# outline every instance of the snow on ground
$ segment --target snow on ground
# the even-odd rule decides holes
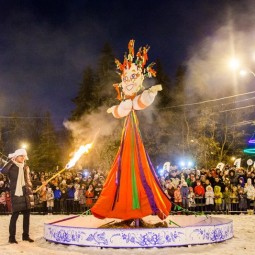
[[[210,254],[217,255],[237,255],[255,254],[255,215],[226,215],[212,216],[215,217],[227,218],[233,220],[234,232],[234,237],[231,239],[221,243],[208,244],[204,245],[198,245],[187,247],[154,248],[146,249],[138,248],[140,249],[118,249],[106,248],[102,249],[93,247],[80,247],[72,245],[66,245],[51,243],[46,241],[43,236],[44,227],[44,223],[67,217],[66,215],[31,215],[30,232],[30,236],[36,241],[33,243],[29,243],[21,240],[23,215],[20,215],[17,224],[17,233],[16,238],[19,243],[17,244],[8,244],[8,231],[10,215],[0,215],[0,226],[1,230],[0,239],[0,255],[14,255],[18,254],[33,255],[61,255],[69,253],[73,255],[96,255],[100,254],[105,255],[134,255],[138,254],[142,255],[145,251],[147,255],[170,255],[168,254],[183,255],[199,254],[206,255]],[[86,217],[82,217],[82,220],[86,220]]]

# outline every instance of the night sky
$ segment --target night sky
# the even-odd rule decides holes
[[[173,76],[178,66],[194,58],[194,53],[198,50],[200,45],[211,40],[220,28],[231,21],[239,32],[244,28],[251,31],[254,23],[254,13],[251,13],[254,8],[254,1],[194,0],[123,1],[119,1],[53,0],[30,0],[17,1],[7,0],[0,0],[0,116],[7,116],[13,110],[18,110],[17,106],[23,105],[22,110],[29,112],[50,110],[55,123],[60,127],[64,119],[69,117],[74,106],[71,101],[77,94],[82,75],[82,71],[89,65],[96,67],[100,51],[106,42],[110,43],[117,58],[122,59],[123,55],[127,48],[127,44],[130,39],[136,39],[135,48],[148,44],[150,45],[149,60],[151,62],[158,58],[162,61],[163,66],[169,76]]]

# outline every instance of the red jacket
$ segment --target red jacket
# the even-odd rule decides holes
[[[197,185],[196,187],[195,185],[194,192],[196,196],[204,196],[205,192],[205,190],[203,186],[201,185]]]

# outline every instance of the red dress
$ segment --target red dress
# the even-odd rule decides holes
[[[111,169],[108,175],[101,193],[100,196],[95,204],[91,209],[91,211],[95,217],[102,218],[133,219],[141,218],[149,215],[156,214],[162,219],[166,218],[170,214],[171,202],[162,189],[148,155],[145,150],[141,137],[137,119],[135,112],[133,110],[126,118],[123,130],[121,144]]]

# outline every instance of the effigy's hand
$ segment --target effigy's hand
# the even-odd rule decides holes
[[[150,92],[155,93],[159,91],[162,91],[162,86],[163,85],[160,84],[152,86],[149,90]]]
[[[113,109],[113,107],[111,107],[107,109],[107,113],[112,113]]]

